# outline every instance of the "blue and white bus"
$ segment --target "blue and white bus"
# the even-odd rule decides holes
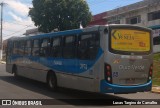
[[[126,25],[108,25],[104,26],[97,26],[80,29],[70,30],[50,33],[33,36],[30,36],[15,38],[8,40],[7,53],[6,64],[6,68],[7,72],[14,74],[14,76],[21,76],[36,80],[47,83],[49,87],[53,90],[57,90],[57,87],[62,87],[76,89],[85,91],[105,93],[128,93],[150,91],[152,84],[153,61],[152,46],[152,41],[151,30],[146,28],[136,26]]]

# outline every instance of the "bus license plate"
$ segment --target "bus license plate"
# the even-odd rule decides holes
[[[135,79],[131,78],[130,79],[126,79],[126,84],[134,84],[135,83]]]

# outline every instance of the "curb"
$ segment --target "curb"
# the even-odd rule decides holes
[[[155,93],[156,93],[160,94],[160,86],[156,86],[158,87],[152,87],[152,91],[150,92]]]
[[[0,61],[1,64],[6,64],[6,62],[2,61]]]

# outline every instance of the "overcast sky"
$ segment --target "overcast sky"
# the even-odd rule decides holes
[[[32,22],[30,17],[28,17],[29,6],[30,7],[32,7],[32,0],[0,0],[0,2],[2,2],[7,3],[4,5],[3,12],[3,40],[13,36],[22,36],[23,32],[24,34],[26,30],[29,29],[35,28],[34,23]],[[104,12],[105,11],[114,9],[118,7],[120,7],[137,2],[141,1],[143,0],[87,0],[88,4],[89,4],[90,10],[91,11],[93,15]]]

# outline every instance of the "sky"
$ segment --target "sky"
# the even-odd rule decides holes
[[[5,3],[4,7],[3,8],[3,40],[4,40],[13,36],[23,36],[23,35],[27,29],[37,28],[34,26],[34,22],[32,22],[31,18],[28,16],[29,8],[32,7],[32,0],[0,0],[0,3]],[[110,10],[114,9],[127,5],[135,3],[144,0],[86,0],[89,6],[90,10],[92,13],[92,15],[94,15]]]

